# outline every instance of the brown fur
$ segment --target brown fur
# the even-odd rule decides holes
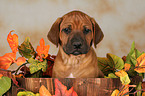
[[[91,46],[92,39],[95,47],[102,39],[104,35],[100,28],[93,18],[90,17],[84,13],[79,11],[72,11],[62,17],[57,19],[56,21],[52,26],[49,33],[48,34],[48,38],[51,42],[57,46],[59,45],[59,51],[55,60],[54,66],[53,69],[53,77],[62,78],[66,78],[71,74],[73,74],[74,77],[79,78],[100,77],[102,77],[104,76],[102,72],[100,70],[97,65],[97,57],[94,50]],[[79,35],[84,41],[82,42],[85,42],[87,48],[86,49],[87,53],[78,55],[67,54],[63,51],[66,49],[66,46],[73,37]],[[61,31],[62,29],[68,27],[66,26],[71,25],[71,31],[73,31],[69,34],[67,34]],[[87,34],[88,35],[84,35],[83,31],[84,26],[85,26],[92,31]]]

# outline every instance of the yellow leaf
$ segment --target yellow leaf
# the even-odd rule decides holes
[[[116,91],[115,89],[111,95],[112,96],[121,96],[119,94],[119,90],[117,88]]]
[[[129,94],[125,95],[123,95],[129,92],[129,85],[127,85],[129,84],[125,85],[123,89],[121,90],[120,95],[123,96],[121,95],[128,96],[129,96]]]
[[[134,66],[137,68],[133,69],[139,73],[145,73],[145,53],[143,54],[137,58],[137,64]]]
[[[19,66],[26,62],[26,59],[23,57],[18,57],[17,61],[15,63]]]
[[[117,72],[114,73],[119,77],[123,77],[128,74],[123,70],[121,70]]]
[[[124,67],[125,71],[126,71],[130,69],[131,65],[126,63],[125,64],[125,69]]]
[[[114,73],[119,77],[120,77],[120,79],[123,85],[126,85],[130,83],[131,82],[127,73],[123,70],[119,71]]]
[[[52,96],[49,91],[48,91],[44,85],[42,85],[39,90],[40,96]]]
[[[51,46],[47,45],[45,47],[45,43],[43,37],[40,41],[40,45],[39,47],[38,45],[36,50],[38,54],[41,58],[46,58],[48,56],[48,52],[50,47]]]
[[[13,53],[16,53],[18,50],[18,36],[15,34],[11,35],[13,34],[10,33],[15,31],[14,30],[10,31],[10,32],[7,37],[7,40],[11,49]]]
[[[7,53],[3,56],[0,56],[0,68],[4,69],[8,69],[13,62],[14,64],[16,57],[16,53]]]

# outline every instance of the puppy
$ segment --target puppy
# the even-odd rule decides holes
[[[57,19],[52,26],[48,34],[48,39],[54,44],[58,47],[59,45],[59,51],[56,57],[54,64],[52,75],[52,77],[57,78],[87,78],[98,77],[102,77],[104,76],[101,70],[98,68],[97,63],[97,57],[93,48],[92,49],[92,45],[93,43],[96,48],[96,45],[103,39],[104,35],[99,26],[94,19],[89,16],[86,14],[80,11],[73,11],[66,14],[62,17]]]

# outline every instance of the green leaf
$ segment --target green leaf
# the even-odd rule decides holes
[[[17,96],[40,96],[40,94],[39,93],[35,94],[33,92],[29,91],[21,91],[19,92],[18,92]]]
[[[115,55],[109,53],[108,52],[107,57],[112,63],[110,66],[115,68],[116,69],[120,70],[124,68],[124,61],[122,60],[123,59]]]
[[[114,73],[110,73],[109,75],[108,73],[108,77],[106,75],[105,78],[119,78],[114,74]]]
[[[145,52],[143,52],[141,53],[140,51],[135,48],[135,42],[133,42],[131,48],[130,52],[129,53],[126,58],[126,62],[124,62],[132,65],[135,67],[135,66],[137,62],[137,58]]]
[[[141,90],[142,88],[141,84],[142,86],[142,82],[139,82],[136,88],[136,90]],[[137,96],[141,96],[141,91],[138,91],[137,94]]]
[[[114,72],[116,70],[110,67],[111,64],[109,63],[111,63],[108,58],[101,57],[97,57],[98,65],[100,69],[104,74],[104,75],[108,75],[110,73]]]
[[[131,48],[131,49],[126,58],[126,62],[125,63],[131,64],[131,68],[129,69],[133,69],[135,66],[137,62],[137,58],[145,52],[143,52],[141,53],[140,51],[135,48],[135,42],[133,42]],[[133,70],[129,70],[128,73],[130,76],[136,76],[136,74],[138,73]]]
[[[0,96],[1,96],[9,90],[11,86],[11,79],[9,77],[5,77],[3,75],[0,79]]]
[[[136,49],[136,54],[137,58],[143,54],[144,52],[141,53],[140,51]]]
[[[117,70],[120,70],[124,68],[124,61],[122,60],[123,59],[115,55],[108,53],[107,56],[107,58],[97,57],[98,63],[98,65],[100,69],[104,74],[104,75],[108,75],[109,73],[113,73]]]
[[[31,58],[27,61],[32,65],[29,66],[30,70],[31,75],[32,74],[42,69],[42,70],[44,73],[47,69],[48,65],[47,64],[47,60],[45,60],[42,62],[41,62],[38,60],[36,60],[32,58]]]
[[[26,58],[30,58],[35,55],[36,52],[35,52],[33,47],[32,46],[30,42],[30,38],[28,37],[26,37],[25,40],[21,45],[22,46],[18,46],[19,53]]]
[[[128,74],[122,77],[121,75],[120,79],[122,83],[122,84],[126,85],[130,83],[131,82],[129,78]]]
[[[131,48],[130,52],[129,53],[126,58],[126,62],[124,63],[132,64],[131,58],[132,58],[134,57],[131,57],[135,55],[131,55],[135,53],[135,42],[133,42]]]

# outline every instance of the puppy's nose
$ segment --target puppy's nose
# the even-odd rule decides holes
[[[74,49],[80,49],[82,45],[82,42],[80,41],[76,42],[73,42]]]

